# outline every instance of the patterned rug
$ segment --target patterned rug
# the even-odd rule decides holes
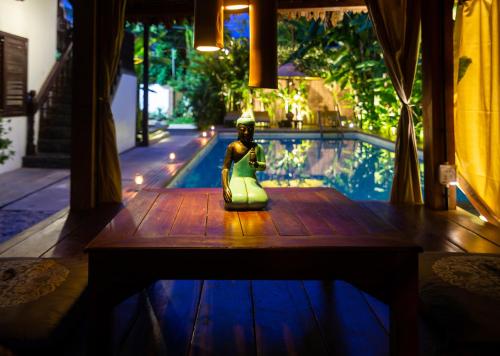
[[[0,308],[5,307],[9,307],[32,302],[52,292],[64,282],[68,276],[70,272],[68,268],[51,259],[8,259],[4,260],[0,260]]]
[[[439,259],[433,264],[432,269],[438,276],[446,282],[454,286],[465,289],[467,291],[500,300],[500,257],[473,255],[469,256],[465,255],[459,256],[452,256]]]

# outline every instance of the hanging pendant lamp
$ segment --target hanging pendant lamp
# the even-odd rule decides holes
[[[249,7],[249,1],[247,0],[224,0],[224,9],[227,10],[232,11],[241,10],[245,9]]]
[[[250,0],[249,14],[250,20],[250,62],[249,87],[268,88],[277,89],[277,17],[276,0]]]
[[[197,50],[206,52],[211,51],[216,51],[223,48],[223,30],[224,26],[223,7],[223,0],[195,0],[194,33],[194,46]]]

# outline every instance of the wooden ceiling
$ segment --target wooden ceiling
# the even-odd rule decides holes
[[[128,0],[127,5],[127,19],[130,21],[138,21],[161,22],[170,23],[192,17],[194,12],[194,0]],[[309,9],[321,9],[324,11],[331,11],[337,8],[364,6],[365,4],[364,0],[277,0],[278,9],[298,9],[302,10]]]

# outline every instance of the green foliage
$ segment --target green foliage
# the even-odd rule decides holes
[[[210,53],[198,52],[191,47],[187,52],[187,65],[176,72],[176,79],[168,82],[187,99],[184,103],[184,109],[191,113],[200,128],[205,128],[210,125],[222,123],[225,112],[230,111],[238,111],[246,107],[249,99],[248,76],[248,38],[231,38],[226,36],[224,50]],[[192,28],[186,28],[187,40],[192,44]]]
[[[150,25],[149,46],[149,70],[150,82],[165,85],[172,79],[172,58],[175,58],[175,65],[176,67],[185,65],[186,59],[185,53],[186,49],[185,30],[188,25],[175,25],[168,29],[163,25]],[[144,46],[143,35],[144,29],[142,24],[126,23],[126,30],[132,32],[135,36],[134,60],[135,68],[139,81],[142,81],[143,72],[144,50]]]
[[[319,21],[311,21],[306,34],[304,23],[296,20],[297,28],[301,34],[302,42],[295,51],[289,57],[286,61],[294,61],[299,68],[308,74],[324,78],[327,84],[339,87],[344,90],[344,99],[352,105],[358,126],[362,128],[389,134],[391,127],[396,127],[399,119],[400,103],[390,79],[383,59],[382,50],[373,30],[372,24],[367,13],[351,13],[347,12],[342,19],[336,26],[329,28],[320,25]],[[414,107],[417,137],[421,136],[421,109],[420,105],[422,96],[420,67],[418,68],[411,103]]]
[[[361,128],[390,135],[392,126],[396,128],[400,113],[400,103],[387,72],[381,49],[367,13],[353,13],[347,12],[339,23],[332,27],[328,21],[308,20],[304,18],[280,20],[278,24],[278,59],[280,64],[291,62],[308,75],[322,77],[330,88],[340,88],[345,97],[341,98],[352,106],[357,125]],[[167,29],[162,26],[151,26],[150,37],[150,72],[151,82],[170,85],[183,94],[185,99],[177,103],[175,117],[194,118],[201,128],[221,122],[226,111],[245,111],[251,108],[252,98],[260,98],[272,118],[278,106],[295,113],[300,111],[305,118],[312,114],[307,104],[307,93],[304,83],[270,91],[257,90],[248,88],[248,73],[249,51],[247,38],[225,38],[225,49],[214,53],[201,53],[193,49],[193,27],[185,24]],[[411,103],[415,113],[414,122],[418,139],[422,137],[421,103],[422,95],[420,64],[417,70]],[[138,76],[142,75],[143,46],[141,25],[128,24],[127,28],[136,34],[136,47],[135,60]],[[172,73],[172,54],[175,50],[176,73]]]
[[[6,127],[6,122],[10,124],[10,120],[6,120],[0,116],[0,164],[2,164],[10,157],[14,154],[13,150],[9,149],[9,146],[13,143],[10,139],[6,137],[7,133],[12,129]]]

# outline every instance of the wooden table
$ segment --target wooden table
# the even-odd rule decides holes
[[[267,190],[271,200],[267,211],[228,212],[223,209],[221,189],[168,189],[141,191],[105,228],[87,247],[89,258],[89,283],[93,319],[91,353],[108,354],[108,350],[101,347],[110,341],[112,306],[156,280],[163,279],[343,279],[389,304],[391,317],[390,328],[391,353],[395,355],[418,355],[417,327],[418,255],[422,248],[403,240],[392,227],[383,222],[370,212],[330,188],[277,188]]]

